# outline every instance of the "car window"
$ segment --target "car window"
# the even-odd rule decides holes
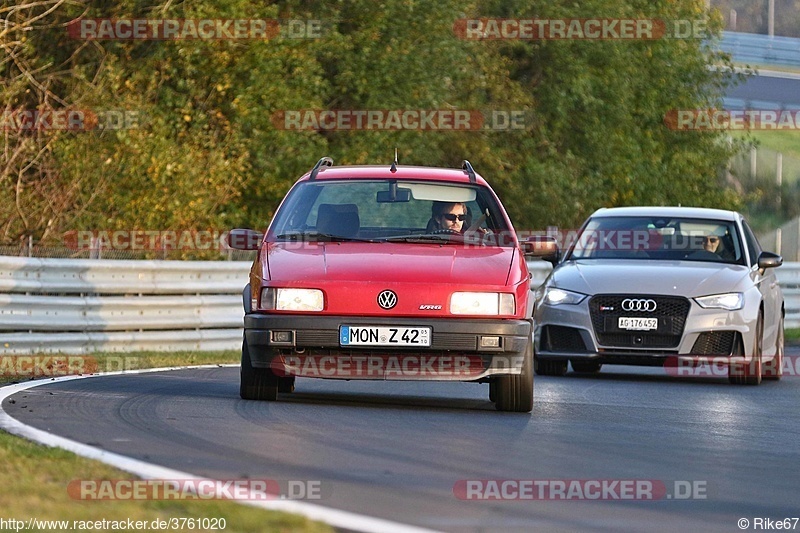
[[[762,249],[755,235],[747,222],[743,219],[742,224],[744,231],[744,236],[750,259],[750,264],[751,266],[757,263],[760,254]]]
[[[315,231],[360,239],[377,240],[406,235],[420,235],[428,233],[434,202],[456,202],[465,204],[468,216],[467,223],[480,222],[479,227],[494,233],[505,233],[509,231],[502,208],[488,189],[482,186],[389,180],[348,180],[344,179],[298,183],[288,195],[275,216],[271,229],[274,235],[279,236],[299,232]],[[507,239],[501,244],[508,245],[514,244]]]
[[[595,217],[589,220],[572,244],[566,259],[628,259],[705,261],[744,264],[742,242],[735,223],[731,221],[696,218],[623,216],[617,217]]]

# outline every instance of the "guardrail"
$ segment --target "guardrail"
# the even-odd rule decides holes
[[[239,349],[242,337],[242,307],[241,292],[247,280],[251,262],[144,261],[24,258],[0,256],[0,354],[58,353],[83,354],[99,351],[117,352]],[[800,263],[788,263],[776,270],[786,298],[787,327],[800,328]],[[531,286],[535,287],[542,283],[551,269],[550,264],[539,260],[528,262],[533,275]]]
[[[724,31],[718,48],[727,53],[731,54],[734,62],[761,65],[800,66],[800,39],[788,37],[778,37],[758,34]]]
[[[144,261],[0,257],[0,354],[61,353],[83,354],[98,351],[124,352],[146,350],[160,351],[237,349],[241,346],[242,305],[241,292],[247,280],[251,262],[173,261]]]

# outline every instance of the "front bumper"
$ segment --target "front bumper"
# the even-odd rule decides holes
[[[280,315],[249,313],[244,318],[245,336],[253,368],[270,368],[275,374],[336,379],[433,380],[462,381],[477,381],[493,375],[520,374],[527,349],[531,340],[532,324],[531,320],[495,319],[419,319],[378,317],[318,316]],[[427,347],[340,346],[339,333],[341,325],[356,326],[427,326],[432,328],[431,346]],[[480,337],[499,337],[499,347],[480,347]],[[289,332],[287,340],[277,341],[274,332]]]
[[[727,357],[732,361],[749,362],[752,358],[752,347],[754,342],[757,314],[751,316],[744,310],[733,312],[716,309],[703,309],[692,300],[679,341],[669,347],[624,347],[600,343],[590,313],[587,300],[578,305],[540,306],[535,311],[534,344],[536,358],[540,360],[592,360],[600,363],[643,366],[660,366],[677,361],[701,361],[711,355],[721,361],[721,357]],[[570,329],[568,342],[548,343],[544,332],[549,333],[552,327]],[[730,347],[722,351],[698,349],[707,345],[710,339],[720,335],[728,335],[723,345]]]

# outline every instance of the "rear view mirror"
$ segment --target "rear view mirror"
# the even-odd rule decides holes
[[[391,182],[389,191],[378,191],[376,194],[376,199],[378,203],[408,202],[411,200],[411,190],[407,188],[397,187],[397,183]]]
[[[249,229],[234,229],[227,233],[226,242],[230,248],[241,250],[258,250],[265,235],[257,231]]]

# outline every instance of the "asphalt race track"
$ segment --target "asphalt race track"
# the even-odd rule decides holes
[[[463,383],[350,382],[300,379],[296,391],[274,403],[244,401],[238,398],[238,368],[227,367],[109,376],[52,383],[15,394],[3,403],[3,409],[21,422],[93,446],[175,469],[216,479],[268,478],[286,487],[289,481],[319,482],[319,505],[441,531],[740,531],[737,520],[778,519],[800,517],[800,348],[787,351],[787,362],[794,370],[778,382],[764,382],[759,387],[729,386],[726,379],[668,376],[663,369],[610,366],[595,376],[536,377],[534,415],[496,412],[488,401],[488,386]],[[509,501],[464,499],[469,479],[472,495],[497,496],[488,480],[529,480],[537,480],[550,499],[515,499]],[[599,483],[606,483],[605,499],[587,499]],[[524,486],[515,481],[503,485],[507,498],[517,498],[513,488]],[[632,499],[622,488],[633,483],[644,492]],[[586,492],[566,498],[562,488],[577,486]]]

